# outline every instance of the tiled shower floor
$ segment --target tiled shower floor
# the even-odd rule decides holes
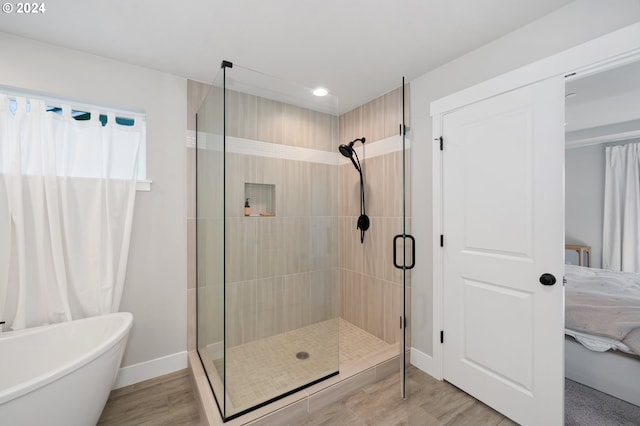
[[[227,349],[227,413],[236,413],[297,388],[316,379],[335,372],[338,366],[337,351],[336,347],[339,343],[339,364],[343,365],[363,359],[370,354],[388,350],[395,346],[387,343],[350,323],[342,319],[334,319]],[[218,372],[222,372],[222,359],[217,359],[212,362]],[[297,358],[296,354],[302,351],[307,352],[310,357],[302,360]],[[339,327],[339,341],[335,335],[336,321]]]

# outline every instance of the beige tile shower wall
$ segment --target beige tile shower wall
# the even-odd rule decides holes
[[[367,143],[378,141],[385,138],[399,134],[399,126],[402,121],[402,91],[400,87],[340,116],[339,120],[340,130],[340,143],[345,143],[356,138],[366,137]],[[406,125],[410,126],[409,118],[410,116],[410,94],[409,85],[407,82],[405,93],[405,117]]]
[[[389,343],[398,342],[401,337],[399,325],[402,305],[402,273],[392,265],[393,236],[402,233],[402,151],[364,159],[363,168],[367,213],[371,221],[370,229],[366,232],[364,244],[360,244],[360,232],[356,228],[356,221],[360,213],[359,198],[359,176],[350,163],[340,166],[340,237],[339,242],[340,264],[340,316]],[[344,143],[364,136],[366,140],[365,149],[378,141],[398,134],[402,116],[402,90],[399,88],[340,116],[340,142]],[[410,176],[410,161],[407,155],[406,175]],[[405,93],[407,106],[409,89],[407,84]],[[410,199],[406,199],[406,208],[409,213]],[[407,288],[407,307],[409,299],[410,288]],[[407,110],[404,115],[408,120],[409,114]]]
[[[227,130],[229,136],[325,151],[334,151],[338,141],[338,120],[336,116],[307,109],[264,98],[228,90],[227,101]]]
[[[338,166],[228,153],[225,158],[227,168],[225,222],[227,260],[226,271],[227,345],[234,346],[338,316],[339,307],[338,232]],[[201,285],[196,288],[195,149],[188,147],[189,212],[187,222],[189,233],[189,349],[195,349],[196,293],[204,309],[200,309],[199,340],[209,344],[222,341],[223,308],[223,285],[220,279],[224,256],[220,233],[222,229],[221,204],[214,196],[198,199],[198,214],[199,252],[208,260],[199,262],[197,273]],[[227,131],[229,136],[333,152],[338,144],[338,117],[250,95],[229,91],[227,95]],[[269,184],[275,186],[275,217],[244,217],[245,183]],[[189,130],[195,130],[195,116],[210,86],[190,81],[188,88],[188,102]],[[221,167],[199,169],[200,185],[219,181]],[[201,164],[222,164],[217,152],[199,150]],[[213,113],[221,115],[221,110]]]
[[[338,166],[236,154],[227,154],[227,168],[234,171],[232,176],[227,175],[227,218],[226,222],[227,244],[227,344],[233,346],[284,332],[338,316],[339,275],[338,270],[338,205]],[[244,217],[244,182],[275,185],[276,217]]]

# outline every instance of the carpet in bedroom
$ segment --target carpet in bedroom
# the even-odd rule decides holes
[[[597,426],[640,425],[640,407],[626,402],[583,385],[565,378],[565,426]]]

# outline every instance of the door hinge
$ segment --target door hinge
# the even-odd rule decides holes
[[[442,329],[440,332],[440,342],[441,344],[444,343],[444,332]]]
[[[444,237],[442,233],[440,236],[440,247],[444,247]]]
[[[439,141],[440,152],[441,151],[443,151],[443,137],[441,136],[439,137],[434,139],[435,141]]]

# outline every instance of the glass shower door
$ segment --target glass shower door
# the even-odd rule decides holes
[[[335,97],[316,98],[309,90],[224,61],[221,70],[198,116],[197,184],[198,228],[198,350],[223,418],[229,420],[338,373],[339,361],[339,328],[338,185],[338,111]]]
[[[393,248],[394,266],[401,271],[401,292],[402,290],[399,325],[401,329],[400,352],[400,371],[401,395],[403,399],[407,397],[406,386],[406,368],[409,363],[410,337],[410,310],[411,278],[410,271],[415,265],[415,240],[411,233],[411,205],[410,201],[411,189],[411,145],[408,136],[409,127],[408,122],[409,115],[408,110],[409,103],[407,86],[403,76],[402,81],[402,122],[399,128],[402,144],[400,157],[402,174],[401,186],[402,220],[402,232],[394,237]]]
[[[196,116],[196,272],[197,294],[197,350],[211,386],[221,413],[225,413],[224,322],[224,152],[223,147],[224,125],[224,68],[216,77]]]

